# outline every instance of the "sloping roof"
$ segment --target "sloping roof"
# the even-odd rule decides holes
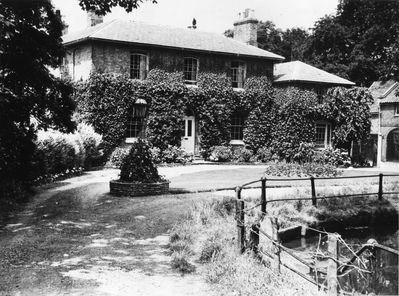
[[[355,83],[332,74],[307,64],[300,61],[293,61],[290,62],[275,64],[274,79],[274,83],[293,82],[302,82],[321,83],[337,85],[343,85],[350,86],[355,85]]]
[[[372,96],[373,96],[374,102],[370,107],[370,111],[373,113],[377,113],[378,111],[378,99],[380,99],[381,104],[388,103],[399,103],[399,95],[398,97],[397,92],[399,89],[399,82],[397,82],[393,80],[390,80],[386,81],[375,81],[369,88],[370,91]]]
[[[265,50],[240,42],[231,38],[228,38],[221,34],[212,33],[189,29],[179,28],[173,28],[165,26],[155,25],[126,20],[113,20],[113,21],[96,25],[79,32],[68,34],[63,36],[63,42],[66,46],[72,44],[81,42],[88,39],[95,40],[103,40],[128,43],[141,44],[174,48],[229,54],[247,56],[277,60],[283,60],[283,57]]]

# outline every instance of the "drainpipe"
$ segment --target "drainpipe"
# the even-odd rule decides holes
[[[381,166],[382,154],[382,142],[381,123],[381,97],[379,97],[378,100],[378,132],[377,151],[377,167],[379,167]]]

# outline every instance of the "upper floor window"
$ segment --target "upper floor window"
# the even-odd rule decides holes
[[[323,104],[324,102],[324,96],[325,96],[327,92],[327,88],[323,87],[317,87],[316,86],[315,91],[317,95],[318,101],[319,104]]]
[[[331,145],[331,124],[329,123],[318,122],[317,124],[316,122],[315,139],[315,147],[324,149],[330,147]]]
[[[234,114],[231,119],[230,130],[230,140],[243,140],[243,130],[244,126],[245,118],[242,114]]]
[[[184,68],[183,70],[185,83],[188,84],[196,84],[197,80],[198,69],[199,67],[199,63],[198,59],[190,57],[186,57],[185,59],[184,57]]]
[[[132,53],[130,56],[130,78],[133,79],[137,79],[142,80],[146,79],[148,70],[148,59],[147,55],[136,53]]]
[[[399,104],[395,104],[394,107],[394,116],[399,116]]]
[[[246,64],[242,62],[234,61],[231,64],[231,69],[232,87],[235,88],[243,88],[245,80],[246,70]]]

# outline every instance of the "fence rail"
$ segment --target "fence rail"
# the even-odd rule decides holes
[[[339,237],[335,234],[324,232],[323,233],[328,235],[328,266],[327,271],[318,270],[316,264],[312,264],[298,256],[290,249],[284,246],[279,239],[278,224],[275,217],[271,217],[272,231],[272,235],[270,235],[260,227],[260,223],[246,225],[245,220],[245,216],[247,212],[255,208],[260,207],[261,217],[263,221],[267,216],[267,203],[300,200],[306,200],[311,201],[313,206],[317,207],[317,200],[323,199],[340,198],[347,198],[369,196],[377,196],[378,200],[382,200],[384,195],[399,194],[399,192],[383,192],[384,177],[399,177],[399,174],[377,174],[379,175],[355,176],[323,177],[317,178],[313,177],[307,178],[264,178],[246,183],[241,186],[236,187],[236,203],[237,241],[237,249],[238,253],[243,253],[247,247],[251,248],[256,254],[263,254],[272,259],[272,265],[276,272],[280,272],[280,265],[286,267],[310,282],[317,285],[318,288],[326,289],[330,295],[338,295],[339,291],[338,286],[338,275],[342,274],[349,268],[354,266],[353,264],[360,255],[367,250],[383,250],[399,256],[399,252],[388,247],[377,244],[378,243],[364,245],[351,259],[346,262],[340,262],[338,257],[338,243]],[[378,178],[378,192],[369,193],[347,194],[323,196],[317,196],[315,180],[323,180],[373,178]],[[282,198],[278,199],[267,200],[267,188],[268,182],[276,182],[300,181],[310,181],[311,193],[309,197]],[[260,183],[259,189],[261,189],[260,202],[249,208],[245,208],[245,202],[241,197],[242,190],[256,183]],[[316,276],[316,281],[309,276],[284,263],[281,262],[281,252],[283,252],[302,264],[309,268],[310,273],[314,272]],[[273,249],[271,253],[259,248],[260,236],[264,237],[271,242]],[[327,285],[318,283],[317,278],[319,274],[326,276]],[[246,240],[246,233],[247,227],[249,230],[249,241]],[[344,294],[344,290],[339,292]]]

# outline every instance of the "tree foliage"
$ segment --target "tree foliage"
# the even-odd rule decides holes
[[[361,0],[342,0],[338,6],[337,14],[333,16],[327,16],[316,22],[306,53],[306,59],[316,66],[333,73],[350,79],[359,85],[368,86],[374,81],[383,78],[399,79],[398,70],[399,65],[397,56],[398,50],[399,26],[399,2],[388,0],[377,1]]]
[[[352,141],[362,140],[367,138],[370,132],[370,109],[369,107],[373,101],[373,99],[369,91],[365,88],[360,87],[347,89],[342,87],[329,89],[325,98],[325,103],[317,107],[317,112],[327,119],[331,120],[333,124],[333,141],[337,147],[349,149]]]
[[[54,77],[49,71],[50,67],[56,68],[63,53],[61,39],[62,23],[60,18],[55,12],[50,1],[22,1],[0,0],[0,154],[0,179],[3,184],[2,189],[7,188],[9,183],[14,189],[22,183],[26,184],[30,179],[30,162],[34,148],[35,131],[37,127],[42,128],[54,127],[69,132],[75,128],[71,118],[74,105],[70,97],[72,90],[71,85]],[[14,190],[9,188],[0,193],[3,196]]]
[[[100,15],[104,15],[107,13],[111,12],[111,8],[118,6],[124,8],[127,12],[131,12],[133,9],[137,9],[142,2],[146,1],[150,1],[153,3],[157,3],[157,1],[155,0],[100,0],[79,0],[79,4],[82,8],[83,9],[87,11],[92,11],[96,12],[96,14]]]

